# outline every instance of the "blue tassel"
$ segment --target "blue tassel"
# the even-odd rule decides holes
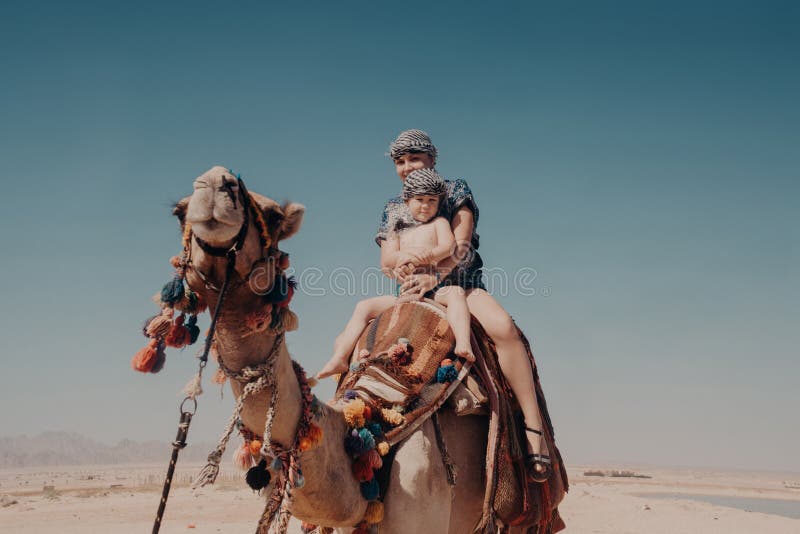
[[[383,434],[383,432],[382,428],[380,424],[375,422],[369,422],[371,423],[367,423],[366,427],[373,436],[379,436]]]
[[[375,441],[374,437],[370,431],[366,428],[361,428],[358,432],[360,438],[363,444],[362,453],[366,452],[375,447]]]
[[[372,477],[374,478],[369,481],[360,483],[360,490],[362,495],[367,501],[371,501],[377,499],[379,495],[380,488],[376,477]]]
[[[296,476],[295,479],[294,487],[298,489],[302,488],[305,484],[305,479],[300,469],[299,468]]]
[[[458,372],[454,365],[448,365],[446,366],[440,367],[437,371],[436,379],[438,383],[452,382],[458,377]]]
[[[272,470],[278,472],[282,471],[283,467],[283,463],[281,459],[279,457],[275,457],[272,461],[270,465],[270,470]]]
[[[164,285],[161,291],[161,301],[171,305],[181,300],[184,295],[184,289],[183,280],[179,277],[175,277],[174,279]]]
[[[349,434],[345,437],[344,442],[344,446],[346,453],[352,457],[355,457],[359,455],[363,452],[363,442],[359,436],[357,430],[352,432],[356,435]]]

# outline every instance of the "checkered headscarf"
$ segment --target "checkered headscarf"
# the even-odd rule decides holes
[[[432,169],[424,168],[412,171],[407,177],[403,185],[402,197],[405,201],[417,196],[426,195],[442,196],[446,191],[446,185],[441,176]]]
[[[415,129],[410,129],[400,133],[394,141],[390,144],[389,151],[389,155],[393,160],[403,154],[415,152],[427,153],[435,160],[437,156],[437,150],[427,133],[421,130]]]

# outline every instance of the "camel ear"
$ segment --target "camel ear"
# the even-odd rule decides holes
[[[189,203],[190,197],[185,197],[178,201],[173,204],[172,214],[178,218],[181,228],[183,229],[185,225],[185,219]]]
[[[291,237],[299,231],[304,217],[305,210],[305,206],[299,203],[287,202],[283,207],[284,219],[281,224],[281,230],[278,237],[279,240],[283,240]]]

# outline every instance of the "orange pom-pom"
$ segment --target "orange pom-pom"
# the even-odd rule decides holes
[[[131,361],[131,365],[134,370],[141,372],[150,372],[156,364],[158,357],[158,341],[154,339],[148,343],[148,345],[136,353]]]
[[[249,447],[250,453],[254,456],[258,456],[260,455],[260,451],[262,447],[262,443],[259,439],[255,439],[251,441],[250,440]]]
[[[454,364],[453,363],[452,359],[446,358],[445,359],[444,358],[440,364],[440,367],[443,367]]]
[[[307,436],[306,436],[299,439],[298,446],[300,451],[306,451],[310,449],[313,445],[313,443],[311,439]]]
[[[388,442],[384,441],[383,441],[377,444],[377,450],[380,455],[380,456],[384,456],[389,453],[390,449]]]
[[[371,420],[372,416],[372,411],[370,406],[369,405],[365,405],[363,413],[364,418],[368,421]]]
[[[181,257],[176,255],[176,256],[171,257],[169,261],[173,268],[177,269],[181,266],[182,262],[182,258]]]

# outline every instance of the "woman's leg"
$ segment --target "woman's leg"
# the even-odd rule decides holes
[[[470,311],[482,325],[495,344],[501,369],[516,397],[523,413],[526,427],[543,432],[543,424],[536,396],[533,372],[525,347],[510,316],[489,293],[482,289],[473,289],[468,292],[467,301]],[[529,452],[533,454],[548,455],[547,447],[542,435],[526,430]],[[538,466],[537,471],[544,471],[544,467]]]
[[[351,318],[344,329],[335,340],[333,355],[316,377],[323,378],[343,372],[348,371],[348,360],[359,337],[368,323],[384,311],[394,305],[397,297],[391,296],[381,296],[363,300],[357,303]]]
[[[456,343],[454,351],[456,355],[460,356],[473,363],[475,358],[471,348],[470,333],[470,313],[467,305],[466,294],[465,290],[458,286],[447,286],[437,290],[434,296],[435,301],[444,305],[447,307],[447,319],[454,333]]]

